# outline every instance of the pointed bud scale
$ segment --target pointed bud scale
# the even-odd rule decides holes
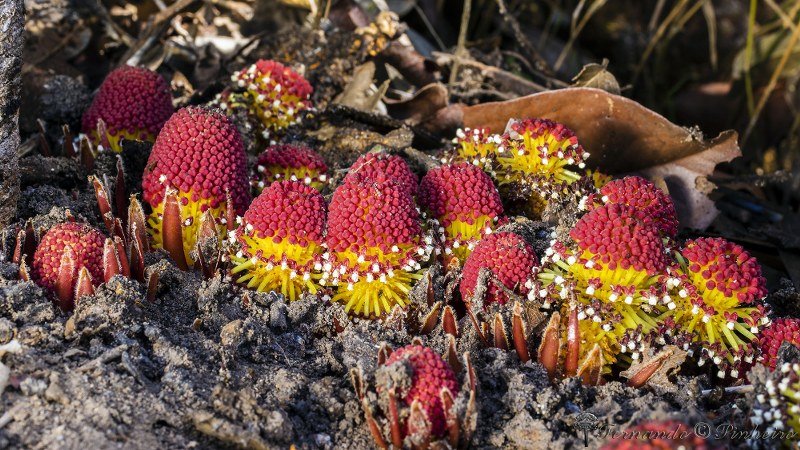
[[[80,268],[86,268],[96,286],[102,281],[104,273],[103,266],[103,252],[105,237],[97,230],[87,225],[74,222],[67,222],[56,225],[44,234],[34,254],[31,274],[34,281],[38,284],[53,292],[59,291],[60,305],[66,311],[71,310],[74,305],[74,288]],[[65,260],[67,263],[62,270],[62,264]]]
[[[109,145],[112,150],[121,152],[121,139],[154,141],[161,128],[173,112],[172,100],[168,84],[160,75],[146,68],[127,66],[123,66],[109,73],[101,85],[91,105],[84,114],[82,121],[83,132],[89,135],[95,145],[100,144]],[[98,128],[98,121],[105,123],[105,133],[101,133]]]
[[[184,257],[189,267],[195,263],[189,253],[194,249],[200,215],[209,209],[216,220],[220,238],[224,238],[225,228],[224,220],[227,209],[227,191],[237,214],[243,214],[250,200],[247,159],[241,139],[233,123],[224,114],[200,107],[187,107],[178,111],[168,120],[156,141],[144,172],[142,183],[144,200],[153,208],[148,223],[156,249],[164,247],[163,225],[165,210],[165,199],[168,190],[174,190],[180,211],[179,221],[183,228],[182,237]]]

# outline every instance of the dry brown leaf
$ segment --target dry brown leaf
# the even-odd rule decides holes
[[[385,94],[389,86],[389,80],[386,80],[376,91],[372,92],[372,87],[376,68],[374,61],[370,61],[355,68],[351,80],[344,89],[332,102],[369,112],[374,111]]]
[[[450,123],[460,118],[461,125],[472,128],[483,127],[497,133],[503,132],[510,118],[546,118],[563,123],[575,132],[582,144],[591,155],[586,164],[611,174],[638,172],[650,177],[661,177],[666,181],[671,193],[675,198],[681,224],[688,228],[705,229],[718,213],[712,202],[695,187],[699,178],[711,174],[718,163],[731,160],[740,155],[736,132],[728,131],[711,140],[704,140],[700,132],[675,125],[662,116],[632,100],[593,88],[569,88],[539,93],[505,102],[495,102],[472,106],[454,105],[438,113],[440,117],[445,116]]]
[[[620,87],[618,82],[612,73],[607,70],[608,60],[604,59],[601,64],[592,63],[585,65],[579,73],[572,80],[575,87],[584,87],[597,88],[614,94],[620,95]]]
[[[413,97],[407,100],[397,102],[385,101],[389,115],[395,119],[402,120],[411,125],[416,125],[436,115],[438,111],[444,110],[448,102],[449,95],[446,87],[440,83],[433,83],[424,87],[415,93]]]

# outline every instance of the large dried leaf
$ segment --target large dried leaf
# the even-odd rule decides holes
[[[570,88],[539,93],[513,100],[470,106],[460,105],[446,109],[448,120],[459,119],[463,127],[487,127],[493,132],[503,132],[510,118],[546,118],[563,123],[575,132],[585,149],[592,154],[586,164],[611,174],[638,172],[650,177],[663,177],[675,199],[681,224],[686,227],[704,229],[712,222],[718,211],[706,196],[708,189],[698,190],[696,185],[704,183],[704,177],[712,173],[717,164],[740,156],[736,132],[728,131],[711,140],[705,140],[700,132],[675,125],[662,116],[629,99],[594,88]]]

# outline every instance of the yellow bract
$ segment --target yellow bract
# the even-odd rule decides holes
[[[244,273],[236,279],[237,283],[247,283],[247,288],[254,288],[259,292],[274,291],[280,291],[289,301],[293,301],[300,297],[303,292],[314,294],[319,290],[316,282],[319,278],[319,274],[313,272],[313,266],[322,249],[320,245],[310,242],[304,248],[300,245],[288,243],[285,239],[278,243],[274,242],[272,238],[254,239],[250,236],[241,235],[247,247],[247,252],[251,257],[240,253],[230,256],[235,266],[230,273],[235,274]]]

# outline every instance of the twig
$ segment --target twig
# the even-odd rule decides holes
[[[522,31],[518,22],[509,12],[505,0],[496,0],[500,13],[506,23],[510,26],[519,45],[528,55],[534,62],[534,66],[540,71],[547,75],[552,75],[552,71],[544,58],[539,53],[532,44],[527,37]]]
[[[25,400],[16,404],[4,413],[0,418],[0,430],[13,420],[13,416],[20,410],[23,409],[23,406],[29,406]]]
[[[743,394],[753,392],[754,388],[752,385],[743,385],[739,386],[726,387],[722,390],[727,394]],[[717,389],[707,389],[701,391],[701,396],[707,396],[714,392]]]
[[[578,6],[573,13],[571,24],[570,36],[566,44],[559,55],[554,66],[554,70],[558,71],[563,63],[577,38],[580,34],[582,30],[594,14],[607,3],[607,0],[596,0],[588,9],[582,19],[578,21],[579,15],[585,0],[581,0]]]
[[[444,43],[427,17],[423,10],[419,7],[418,2],[414,2],[413,8],[420,18],[425,26],[431,34],[434,39],[439,47],[440,50],[444,50],[446,47]],[[465,8],[469,7],[465,5]]]
[[[461,64],[464,66],[469,66],[481,71],[482,75],[493,80],[501,87],[509,91],[521,96],[548,90],[548,88],[532,81],[518,76],[514,74],[493,66],[488,66],[470,58],[462,60]],[[436,59],[437,63],[444,63],[451,62],[454,57],[450,54],[444,53],[434,52],[433,55]]]
[[[795,49],[795,46],[800,38],[800,27],[796,26],[793,31],[788,43],[779,63],[773,72],[768,84],[761,96],[755,110],[751,116],[741,142],[743,146],[748,140],[765,105],[775,88],[784,68]]]
[[[123,353],[127,351],[129,347],[127,344],[122,344],[114,348],[108,350],[94,359],[80,366],[76,370],[79,372],[85,372],[101,366],[103,364],[122,357]]]
[[[464,3],[457,45],[454,55],[450,76],[448,84],[452,85],[457,81],[457,77],[463,55],[467,52],[465,46],[466,38],[471,12],[471,8],[472,0],[466,0]]]
[[[199,0],[179,0],[162,11],[153,16],[145,29],[141,32],[136,41],[128,50],[121,59],[121,64],[137,65],[143,56],[153,45],[157,39],[166,29],[170,24],[173,17],[185,9],[191,6]]]

